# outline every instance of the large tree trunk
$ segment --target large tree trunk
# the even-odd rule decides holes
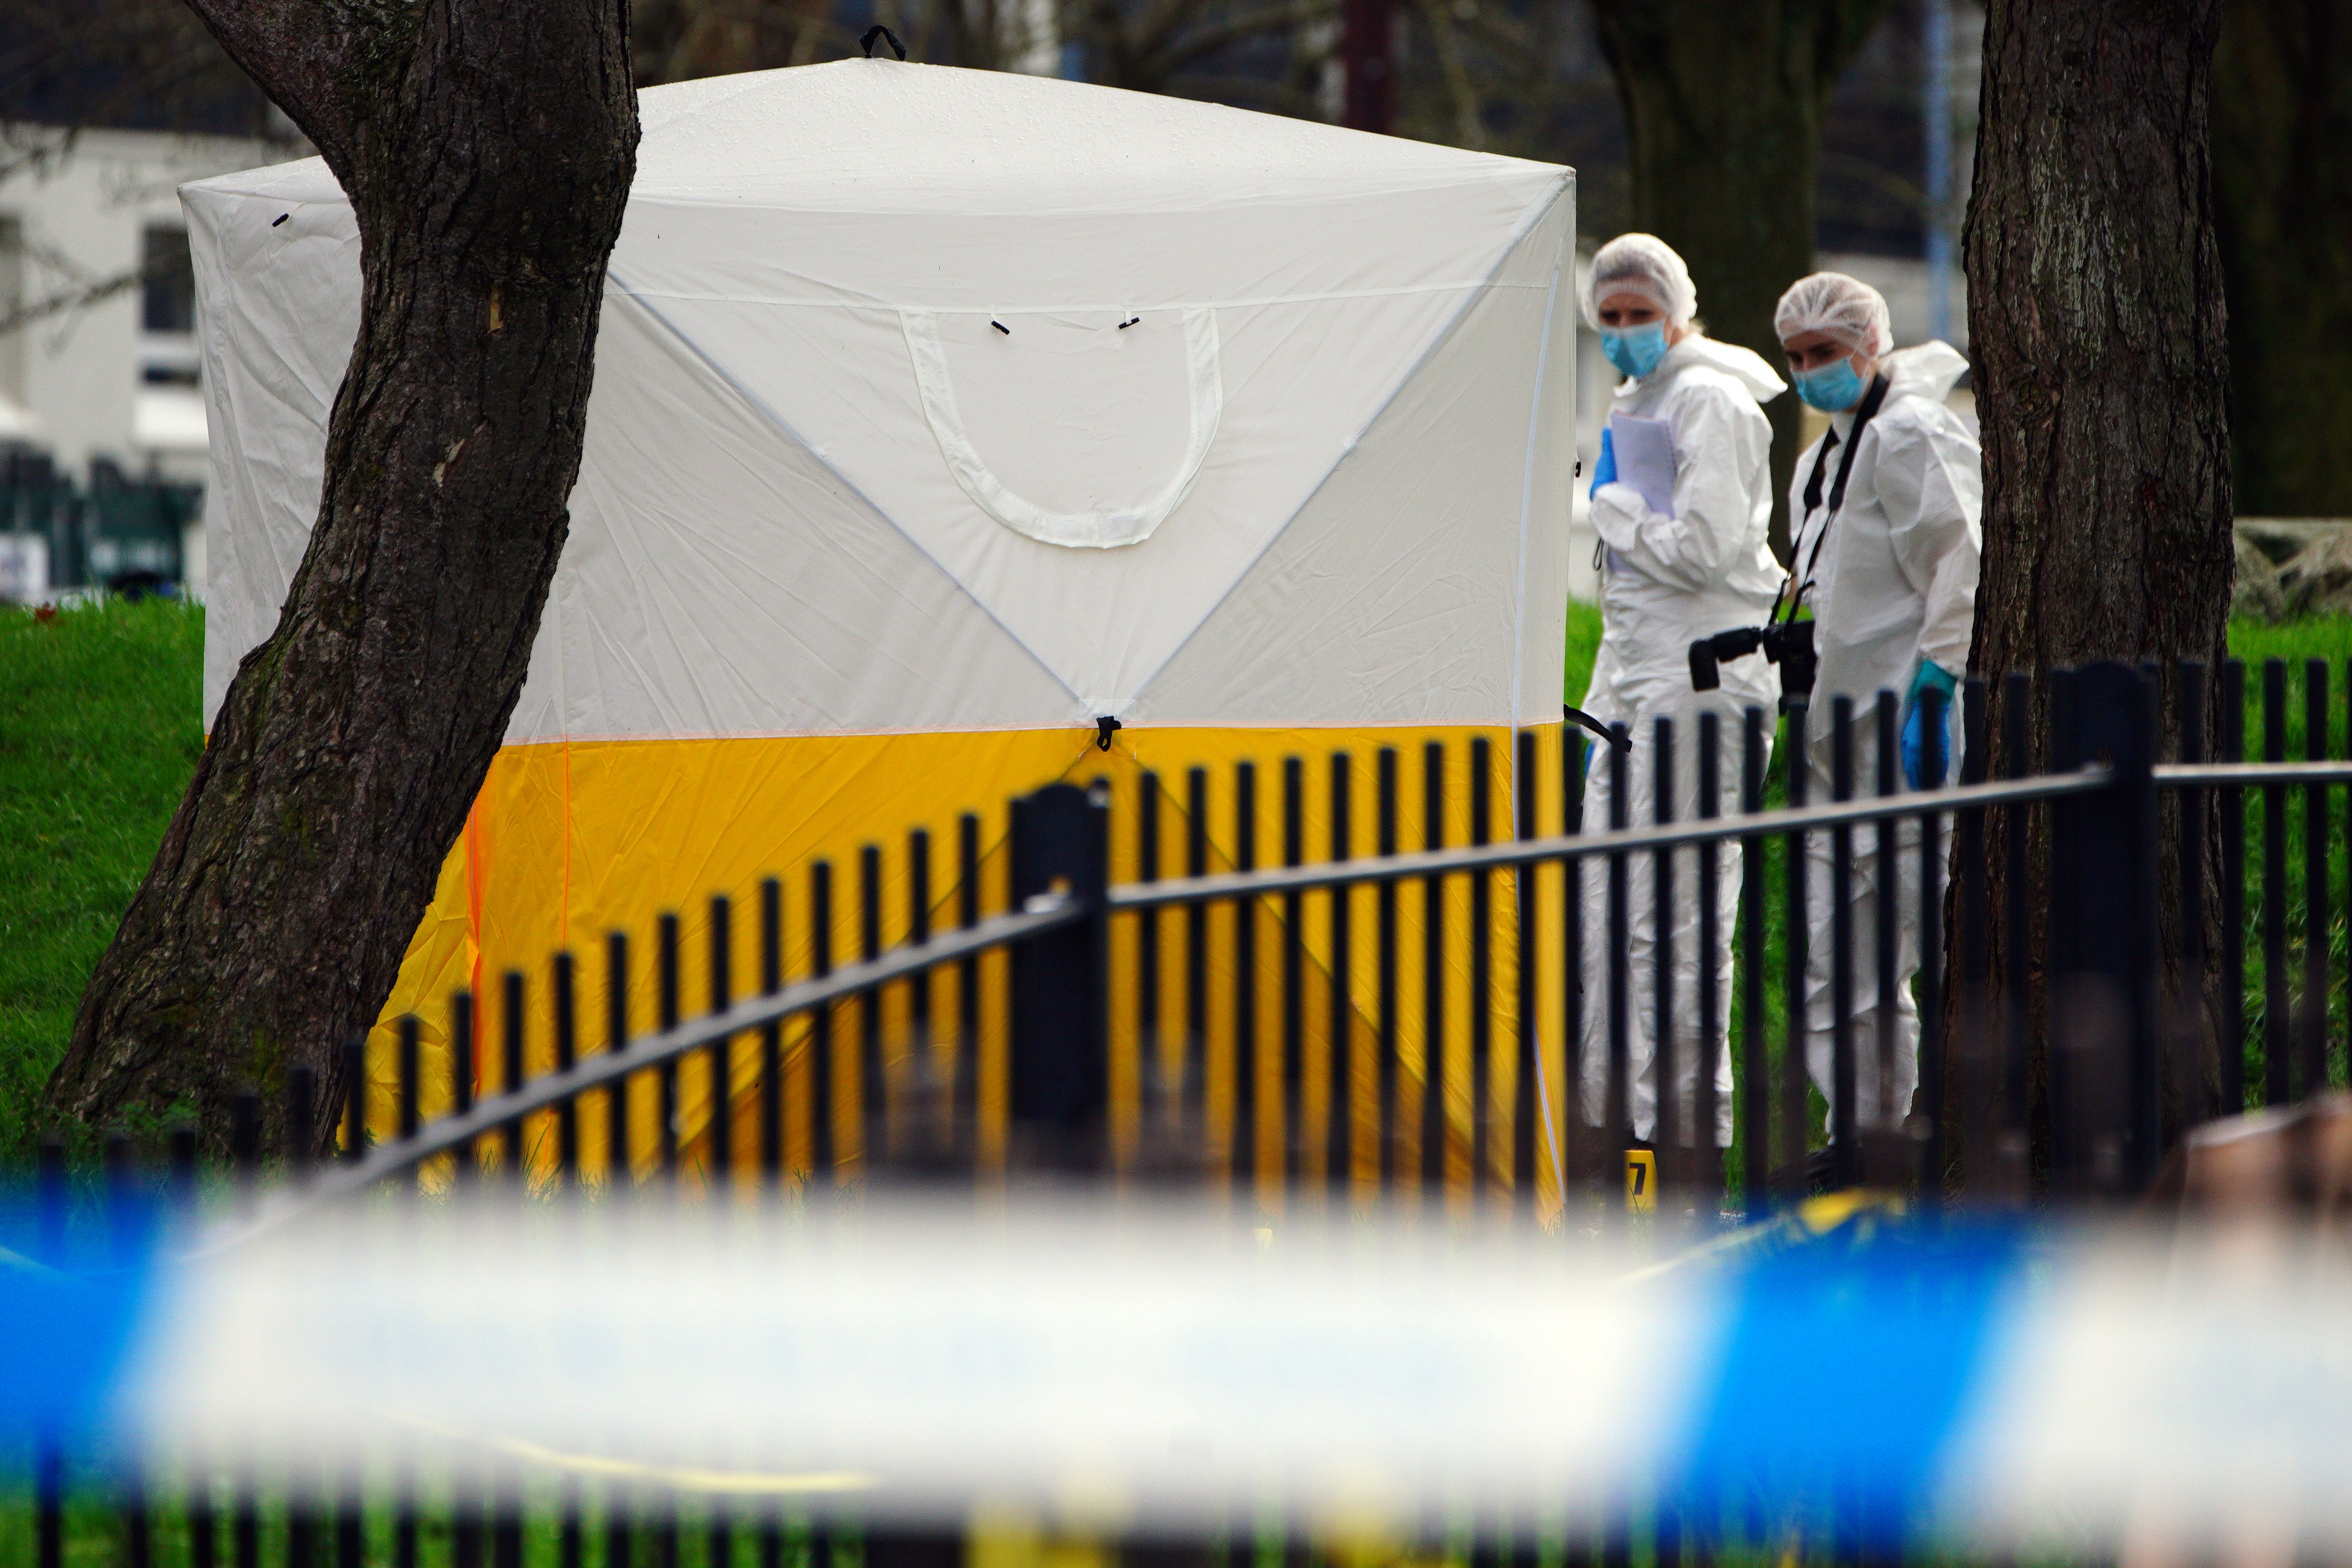
[[[50,1116],[92,1129],[141,1111],[193,1109],[215,1142],[238,1084],[274,1088],[296,1061],[314,1066],[332,1104],[342,1042],[374,1020],[515,704],[567,527],[566,501],[579,466],[604,275],[633,174],[638,125],[627,60],[625,0],[430,0],[391,8],[324,6],[304,0],[192,0],[219,40],[320,149],[353,204],[362,242],[362,324],[331,421],[320,513],[273,636],[245,659],[215,719],[205,752],[156,859],[86,992],[68,1050],[47,1091]]]
[[[2228,300],[2237,506],[2249,515],[2352,517],[2352,4],[2345,0],[2231,0],[2214,61],[2212,132],[2218,236]]]
[[[2051,670],[2095,659],[2221,660],[2233,571],[2225,315],[2207,146],[2208,91],[2221,0],[1995,0],[1989,8],[1975,180],[1964,242],[1985,474],[1984,552],[1970,669],[1994,685],[1988,763],[1996,775],[2009,768],[1998,694],[2004,671],[2032,672],[2030,768],[2044,766]],[[2009,975],[1998,940],[1991,944],[1992,987],[2029,986],[2038,1165],[2047,1163],[2043,975]],[[2159,929],[2168,965],[2179,952],[2177,803],[2167,803]],[[1987,857],[1990,910],[2003,908],[2002,858]],[[2165,752],[2177,745],[2175,708],[2167,691]],[[2037,871],[2030,908],[2046,910],[2046,879]],[[1965,1103],[1955,1082],[1946,1104]]]
[[[1674,245],[1690,268],[1710,335],[1782,362],[1771,319],[1781,291],[1815,268],[1817,168],[1822,123],[1840,74],[1887,7],[1888,0],[1769,0],[1727,6],[1712,0],[1594,0],[1600,42],[1619,87],[1628,134],[1634,226]],[[1798,449],[1799,411],[1796,398],[1784,395],[1766,407],[1773,425],[1774,549],[1788,557],[1786,492]]]

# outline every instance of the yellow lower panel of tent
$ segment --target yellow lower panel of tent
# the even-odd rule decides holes
[[[1477,817],[1470,782],[1481,742],[1487,761],[1484,822],[1494,838],[1515,835],[1524,790],[1538,834],[1561,830],[1563,735],[1552,725],[1519,734],[1502,729],[1120,731],[1108,753],[1076,731],[536,743],[502,750],[447,863],[372,1043],[370,1128],[383,1136],[394,1122],[395,1020],[410,1013],[421,1020],[420,1101],[428,1119],[451,1104],[450,994],[464,989],[479,997],[475,1091],[503,1088],[509,973],[522,976],[521,1045],[527,1077],[553,1068],[551,957],[577,955],[579,1054],[602,1052],[612,1032],[607,933],[627,933],[625,1015],[631,1038],[657,1026],[657,915],[679,915],[681,1011],[703,1011],[713,998],[712,894],[731,900],[726,992],[738,999],[760,989],[759,882],[782,879],[784,978],[811,972],[814,867],[830,864],[832,961],[862,952],[862,851],[874,846],[883,946],[904,941],[914,921],[909,830],[927,829],[931,926],[951,926],[959,905],[958,818],[979,817],[982,913],[1003,910],[1009,800],[1056,779],[1110,787],[1113,881],[1139,879],[1142,790],[1157,781],[1160,876],[1184,875],[1192,816],[1190,769],[1204,771],[1208,869],[1280,865],[1289,854],[1286,759],[1298,758],[1297,857],[1310,865],[1334,858],[1335,752],[1346,755],[1348,857],[1378,853],[1381,751],[1395,749],[1394,847],[1426,847],[1431,748],[1440,766],[1438,835],[1446,846],[1469,843]],[[1238,912],[1227,904],[1205,919],[1204,1157],[1224,1170],[1237,1136],[1255,1143],[1258,1203],[1278,1211],[1287,1149],[1301,1173],[1328,1169],[1335,1037],[1345,1044],[1352,1114],[1346,1165],[1365,1197],[1379,1181],[1379,893],[1366,887],[1349,893],[1345,987],[1334,987],[1333,895],[1309,893],[1294,911],[1278,897],[1252,908],[1255,1125],[1235,1130]],[[1447,1187],[1466,1202],[1473,1154],[1472,1048],[1482,1018],[1489,1052],[1488,1173],[1508,1179],[1519,1016],[1517,882],[1507,870],[1486,880],[1486,984],[1473,987],[1475,879],[1451,877],[1439,896],[1436,1016],[1444,1036]],[[1431,1028],[1428,891],[1413,880],[1394,894],[1397,1072],[1391,1167],[1407,1185],[1421,1168],[1422,1095]],[[1535,1153],[1541,1207],[1556,1204],[1561,1075],[1563,872],[1547,867],[1535,879],[1536,1036],[1544,1079]],[[1113,921],[1110,1139],[1122,1164],[1146,1144],[1141,916]],[[936,1082],[948,1078],[961,1001],[952,967],[933,980],[929,1031],[918,1030],[906,986],[885,995],[878,1022],[886,1072],[902,1085],[926,1050]],[[1005,1157],[1004,958],[981,963],[978,1155],[985,1165]],[[1188,918],[1173,910],[1158,917],[1158,1043],[1165,1083],[1180,1072],[1188,1036]],[[862,1003],[835,1009],[835,1148],[853,1169],[860,1161]],[[689,1180],[709,1174],[712,1073],[699,1058],[679,1070],[677,1136]],[[751,1035],[731,1047],[732,1161],[746,1173],[759,1161],[758,1038]],[[813,1149],[804,1019],[785,1032],[785,1164],[804,1170]],[[645,1073],[630,1090],[628,1160],[644,1175],[658,1161],[657,1085]],[[611,1143],[605,1107],[590,1103],[578,1117],[583,1174],[602,1178]],[[526,1160],[543,1173],[555,1161],[551,1117],[526,1128]],[[1285,1094],[1286,1022],[1298,1037],[1298,1093]],[[1249,832],[1236,811],[1243,763],[1255,774]],[[1285,1014],[1285,970],[1297,974],[1296,1013]],[[1518,751],[1533,760],[1532,777],[1514,780]]]

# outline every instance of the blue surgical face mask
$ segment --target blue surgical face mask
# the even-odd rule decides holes
[[[1667,344],[1664,322],[1652,321],[1621,331],[1604,328],[1599,332],[1604,355],[1622,374],[1636,378],[1643,377],[1654,370],[1666,353]]]
[[[1864,386],[1849,355],[1811,371],[1793,372],[1791,380],[1801,401],[1824,413],[1843,412],[1854,406],[1864,395]]]

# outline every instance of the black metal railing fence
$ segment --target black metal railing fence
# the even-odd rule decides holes
[[[1986,778],[1988,690],[1965,687],[1958,783],[1927,792],[1899,788],[1891,694],[1870,710],[1874,790],[1854,786],[1864,730],[1842,698],[1826,729],[1832,799],[1813,802],[1785,755],[1768,770],[1766,715],[1749,710],[1738,742],[1737,814],[1714,815],[1726,748],[1712,714],[1697,726],[1698,816],[1624,823],[1627,773],[1645,761],[1668,803],[1678,741],[1668,720],[1632,752],[1605,747],[1618,821],[1581,821],[1583,742],[1518,732],[1507,773],[1484,735],[1463,745],[1468,809],[1446,792],[1447,748],[1423,747],[1418,802],[1407,799],[1401,748],[1370,758],[1370,825],[1355,822],[1357,758],[1332,754],[1311,804],[1302,759],[1285,759],[1272,813],[1246,761],[1231,779],[1229,851],[1213,846],[1213,780],[1195,767],[1177,792],[1145,772],[1122,824],[1108,781],[1054,786],[1013,804],[1000,898],[989,897],[978,817],[958,824],[953,927],[936,931],[929,831],[908,836],[905,941],[886,949],[882,849],[866,847],[848,909],[838,909],[830,863],[806,868],[809,973],[783,978],[784,882],[758,889],[755,994],[736,993],[732,900],[709,900],[706,1006],[688,1014],[679,918],[655,922],[655,1031],[631,1038],[633,943],[614,931],[604,952],[602,1051],[583,1047],[581,965],[557,953],[536,1012],[520,972],[501,979],[495,1069],[478,999],[452,996],[445,1113],[426,1118],[417,1020],[399,1024],[385,1096],[362,1041],[345,1047],[339,1163],[304,1204],[399,1176],[447,1182],[500,1169],[547,1184],[691,1175],[710,1185],[837,1182],[882,1163],[979,1173],[1011,1163],[1194,1177],[1279,1206],[1286,1194],[1529,1208],[1616,1187],[1630,1148],[1709,1219],[1862,1181],[1941,1194],[2136,1193],[2189,1127],[2216,1113],[2318,1093],[2339,1050],[2342,845],[2326,802],[2352,763],[2328,760],[2325,666],[2306,670],[2305,760],[2289,763],[2282,667],[2263,678],[2265,761],[2242,761],[2243,670],[2221,671],[2219,760],[2204,757],[2205,671],[2191,662],[2172,672],[2177,763],[2160,763],[2155,675],[2108,665],[2053,677],[2042,772],[2027,772],[2028,678],[2006,682],[2007,777]],[[1809,847],[1825,844],[1831,880],[1903,889],[1926,961],[1905,981],[1895,899],[1876,898],[1863,931],[1846,897],[1831,900],[1826,1084],[1807,1073]],[[1680,876],[1697,883],[1696,1029],[1679,1031],[1671,931],[1633,931],[1629,892],[1645,871],[1663,908]],[[1861,1052],[1892,1059],[1901,985],[1916,986],[1918,1092],[1910,1105],[1860,1105]],[[1635,1037],[1643,1005],[1659,1031],[1652,1081],[1674,1083],[1695,1058],[1689,1093],[1657,1095],[1654,1136],[1633,1137]],[[1730,1054],[1733,1164],[1714,1157],[1720,1052]],[[1715,895],[1735,853],[1744,890],[1728,923]],[[1279,823],[1279,864],[1259,865],[1259,816]],[[1586,878],[1606,889],[1607,930],[1589,931]],[[1328,826],[1328,855],[1307,858],[1309,804]],[[2259,851],[2251,928],[2242,880],[2250,833]],[[319,1128],[289,1079],[285,1124]],[[856,931],[856,959],[834,961],[835,929]],[[1400,823],[1419,805],[1423,846],[1406,848]],[[551,1070],[529,1071],[525,1038],[543,1039]],[[2171,887],[2161,887],[2163,821],[2172,821]],[[1656,944],[1635,996],[1634,940]],[[683,1110],[687,1066],[695,1064],[700,1114]],[[1137,875],[1110,880],[1117,834]],[[1947,914],[1959,928],[1947,974]]]
[[[782,884],[761,889],[761,995],[731,994],[728,901],[710,904],[710,1008],[686,1020],[676,917],[656,925],[657,1032],[632,1042],[616,1023],[603,1056],[580,1051],[572,960],[553,961],[547,1013],[557,1070],[526,1079],[521,975],[505,977],[502,1093],[428,1127],[416,1117],[413,1047],[402,1047],[392,1129],[359,1169],[404,1170],[503,1129],[505,1157],[520,1165],[527,1118],[554,1125],[554,1177],[577,1175],[581,1098],[637,1078],[654,1080],[655,1170],[677,1173],[678,1064],[702,1056],[710,1104],[759,1103],[759,1155],[731,1146],[732,1116],[707,1116],[701,1158],[715,1172],[828,1179],[891,1137],[889,1054],[918,1076],[903,1091],[946,1106],[945,1135],[915,1120],[898,1136],[974,1154],[983,1097],[1033,1144],[1024,1157],[1118,1168],[1145,1156],[1144,1140],[1109,1138],[1111,1081],[1164,1121],[1152,1158],[1188,1138],[1200,1173],[1281,1191],[1323,1184],[1381,1196],[1466,1186],[1469,1197],[1531,1201],[1552,1142],[1561,1168],[1612,1176],[1627,1143],[1635,1012],[1676,1018],[1670,948],[1646,965],[1652,995],[1634,998],[1627,892],[1644,869],[1667,905],[1677,874],[1696,879],[1701,953],[1737,952],[1729,996],[1702,958],[1694,1038],[1663,1031],[1654,1079],[1673,1082],[1685,1055],[1705,1057],[1691,1096],[1661,1095],[1654,1144],[1672,1152],[1716,1120],[1717,1050],[1734,1058],[1735,1206],[1752,1210],[1814,1184],[1946,1173],[1965,1142],[2014,1148],[2038,1118],[2049,1133],[2040,1179],[2063,1193],[2143,1186],[2183,1128],[2245,1100],[2233,1037],[2258,1047],[2253,1080],[2277,1104],[2325,1081],[2333,965],[2328,787],[2352,780],[2352,763],[2326,760],[2325,669],[2308,672],[2307,761],[2286,763],[2281,671],[2265,676],[2268,762],[2241,761],[2242,672],[2222,670],[2221,763],[2203,759],[2204,672],[2188,664],[2175,673],[2179,762],[2160,763],[2149,676],[2108,666],[2059,678],[2042,773],[2024,772],[2030,692],[2020,676],[2007,692],[2009,777],[1985,779],[1986,691],[1967,688],[1959,783],[1928,793],[1897,788],[1891,697],[1874,705],[1875,793],[1854,789],[1858,726],[1842,701],[1828,726],[1832,800],[1806,801],[1801,769],[1768,810],[1763,715],[1749,713],[1739,743],[1738,815],[1591,827],[1580,821],[1581,743],[1570,733],[1547,768],[1536,733],[1520,732],[1507,778],[1484,736],[1467,742],[1467,843],[1446,846],[1445,748],[1423,750],[1423,847],[1402,846],[1403,753],[1386,748],[1370,760],[1373,855],[1354,855],[1354,758],[1326,759],[1328,857],[1307,860],[1303,763],[1281,766],[1279,866],[1259,866],[1255,767],[1234,769],[1229,868],[1212,868],[1213,780],[1192,769],[1181,798],[1148,773],[1134,792],[1132,880],[1112,883],[1108,785],[1044,791],[1013,810],[1003,913],[982,920],[980,823],[960,824],[956,931],[932,934],[928,835],[909,836],[908,941],[884,952],[879,847],[860,855],[857,964],[835,971],[831,867],[808,870],[813,971],[787,988],[778,969]],[[1853,1038],[1860,942],[1885,955],[1897,940],[1895,900],[1877,899],[1869,932],[1832,921],[1826,1173],[1803,1168],[1817,1139],[1803,1053],[1808,844],[1828,840],[1831,877],[1914,889],[1921,1057],[1917,1103],[1873,1118],[1850,1092],[1861,1050],[1888,1055],[1902,963],[1874,962],[1876,1036]],[[2161,982],[2205,994],[2207,854],[2174,852],[2175,889],[2158,889],[2160,795],[2174,799],[2180,841],[2202,845],[2216,805],[2221,929],[2242,926],[2248,789],[2260,802],[2256,949],[2219,942],[2218,1048],[2169,1033],[2181,1061],[2164,1063]],[[1955,1137],[1946,993],[1957,986],[1984,1038],[1964,1054],[1995,1079],[1963,1092],[1985,1110]],[[2113,1010],[2093,1020],[2030,1016],[2026,986],[1990,994],[1996,976],[2043,972]],[[808,1147],[787,1165],[781,1026],[801,1020]],[[2116,1126],[2095,1128],[2064,1066],[2087,1050],[2122,1089]],[[453,1107],[472,1096],[471,999],[453,999]],[[2289,1003],[2290,847],[2301,855],[2302,994],[2300,1013]],[[1705,847],[1737,849],[1746,890],[1728,932],[1712,894],[1726,860]],[[616,932],[606,948],[606,1015],[627,1017],[628,942]],[[1585,1092],[1585,1008],[1606,1021],[1602,1094]],[[1958,972],[1945,977],[1947,845],[1957,856]],[[982,1020],[979,963],[1006,962],[1002,1019]],[[607,1117],[606,1169],[635,1169],[627,1116]],[[1606,883],[1611,930],[1586,931],[1583,879]],[[1711,720],[1694,748],[1705,786],[1727,772]],[[1003,1031],[998,1091],[982,1096],[983,1036]],[[1662,721],[1646,749],[1650,766],[1669,774],[1677,738]],[[1181,818],[1184,876],[1162,876],[1168,818]],[[2037,1085],[2028,1068],[2036,1024],[2059,1070]],[[1670,1157],[1666,1175],[1705,1186],[1720,1168]],[[1908,1137],[1874,1151],[1870,1121],[1908,1123]],[[2161,902],[2179,910],[2169,950],[2154,952]],[[1557,788],[1557,832],[1538,832],[1544,788]],[[1442,1115],[1457,1069],[1471,1114]],[[1993,855],[2006,874],[2000,911],[1986,898]],[[951,974],[954,1003],[934,1018],[935,980]],[[2302,795],[2300,846],[2289,845],[2288,795]],[[887,1043],[883,994],[905,993]],[[1628,754],[1606,751],[1623,802]],[[739,1063],[736,1043],[758,1035],[758,1058]],[[923,1082],[944,1042],[952,1064]],[[2178,1113],[2161,1118],[2168,1072]],[[1114,1036],[1135,1059],[1116,1071]]]

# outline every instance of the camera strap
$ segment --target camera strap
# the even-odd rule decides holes
[[[1864,431],[1883,405],[1890,383],[1882,371],[1875,375],[1855,410],[1854,420],[1843,442],[1844,450],[1829,493],[1828,508],[1789,606],[1788,619],[1794,621],[1805,588],[1811,584],[1821,550],[1842,506]],[[1833,428],[1821,444],[1802,498],[1807,519],[1822,503],[1822,480],[1830,451],[1840,441]]]

